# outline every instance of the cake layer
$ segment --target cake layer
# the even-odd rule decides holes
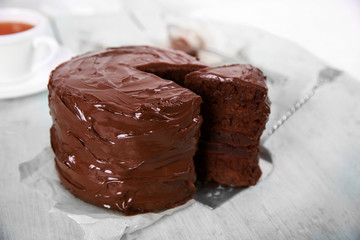
[[[49,105],[53,123],[51,130],[51,142],[55,157],[56,166],[63,185],[78,198],[98,206],[122,211],[127,214],[160,210],[173,207],[184,203],[193,197],[195,176],[193,160],[200,132],[201,119],[200,112],[201,98],[189,90],[181,87],[175,83],[121,64],[113,61],[118,54],[111,51],[100,54],[89,54],[75,58],[61,65],[52,72],[49,83]]]
[[[77,57],[78,58],[90,58],[94,56],[101,58],[101,62],[97,62],[94,58],[94,64],[100,69],[106,66],[106,68],[113,67],[114,65],[123,64],[134,67],[139,70],[154,74],[162,78],[174,81],[180,85],[184,86],[184,81],[185,75],[193,71],[201,69],[206,67],[206,64],[191,56],[181,51],[145,46],[123,46],[125,47],[110,48],[105,51],[93,52]]]
[[[260,137],[258,136],[254,136],[250,137],[245,135],[241,133],[229,131],[221,131],[205,130],[201,132],[201,139],[205,141],[209,141],[221,143],[226,143],[233,146],[243,146],[247,147],[258,146]]]
[[[230,131],[244,134],[246,136],[251,137],[255,137],[260,136],[262,132],[266,122],[267,122],[268,114],[261,109],[255,112],[243,111],[241,112],[225,113],[218,111],[214,111],[212,112],[204,110],[203,112],[206,111],[208,116],[212,116],[207,118],[202,127],[205,131]]]
[[[226,143],[212,142],[200,140],[198,146],[199,151],[206,151],[210,154],[222,154],[226,153],[228,155],[236,155],[239,157],[247,157],[251,158],[253,157],[257,157],[259,152],[259,148],[258,144],[254,144],[246,146],[233,146]]]
[[[199,179],[203,179],[209,181],[215,181],[221,184],[226,185],[234,185],[238,187],[244,187],[256,184],[261,175],[261,170],[258,164],[258,156],[250,157],[242,157],[235,154],[215,154],[211,152],[207,151],[203,151],[199,150],[195,157],[195,165],[197,170],[197,174]]]
[[[254,104],[256,103],[249,103],[237,101],[231,101],[231,102],[219,104],[215,103],[205,104],[202,107],[203,111],[209,112],[213,115],[232,114],[239,115],[236,113],[242,113],[250,115],[248,116],[264,115],[268,115],[270,112],[270,108],[268,103],[267,102]]]
[[[235,133],[240,133],[248,137],[256,138],[259,137],[264,129],[264,126],[267,120],[266,117],[251,119],[246,119],[236,116],[229,115],[222,118],[220,117],[214,117],[205,121],[202,127],[202,132],[209,131],[231,131]]]

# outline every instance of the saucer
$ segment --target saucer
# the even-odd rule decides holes
[[[65,61],[70,59],[74,55],[71,50],[66,47],[61,46],[58,51],[54,58],[48,62],[45,66],[38,71],[30,73],[26,76],[27,80],[11,83],[0,83],[0,99],[8,99],[12,98],[21,97],[33,94],[46,90],[49,78],[50,73],[56,66]]]

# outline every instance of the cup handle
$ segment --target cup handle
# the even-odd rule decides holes
[[[35,57],[39,57],[40,58],[42,56],[36,56],[37,55],[39,54],[40,49],[43,49],[43,47],[46,47],[46,52],[45,52],[41,54],[45,58],[38,60],[40,61],[35,61],[35,62],[31,68],[32,72],[37,71],[48,63],[54,58],[59,48],[59,45],[55,39],[49,36],[40,36],[35,39],[33,43],[34,51],[35,52]]]

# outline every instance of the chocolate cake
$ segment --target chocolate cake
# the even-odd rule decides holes
[[[270,112],[269,103],[267,96],[267,89],[263,73],[258,69],[250,65],[241,65],[238,64],[234,65],[202,69],[191,73],[186,76],[185,82],[185,86],[201,96],[203,100],[201,111],[204,120],[201,130],[201,136],[199,144],[199,149],[195,157],[195,164],[198,175],[198,177],[207,180],[212,180],[225,185],[233,185],[243,187],[256,184],[261,175],[261,171],[258,164],[259,144],[260,137],[265,127]]]
[[[184,75],[193,70],[203,68],[203,64],[181,52],[147,47],[123,47],[82,55],[60,65],[52,72],[48,86],[50,113],[54,122],[51,128],[51,145],[55,155],[55,164],[62,184],[73,194],[80,199],[98,206],[121,211],[128,215],[171,208],[183,204],[193,197],[195,190],[194,184],[195,178],[193,159],[199,139],[201,121],[200,110],[201,98],[191,91],[178,85],[174,82],[183,83]],[[172,79],[176,82],[163,79],[164,78]]]

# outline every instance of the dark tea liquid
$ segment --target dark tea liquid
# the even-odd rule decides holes
[[[0,22],[0,35],[5,35],[12,34],[20,32],[25,31],[34,27],[35,26],[26,23],[18,22]]]

